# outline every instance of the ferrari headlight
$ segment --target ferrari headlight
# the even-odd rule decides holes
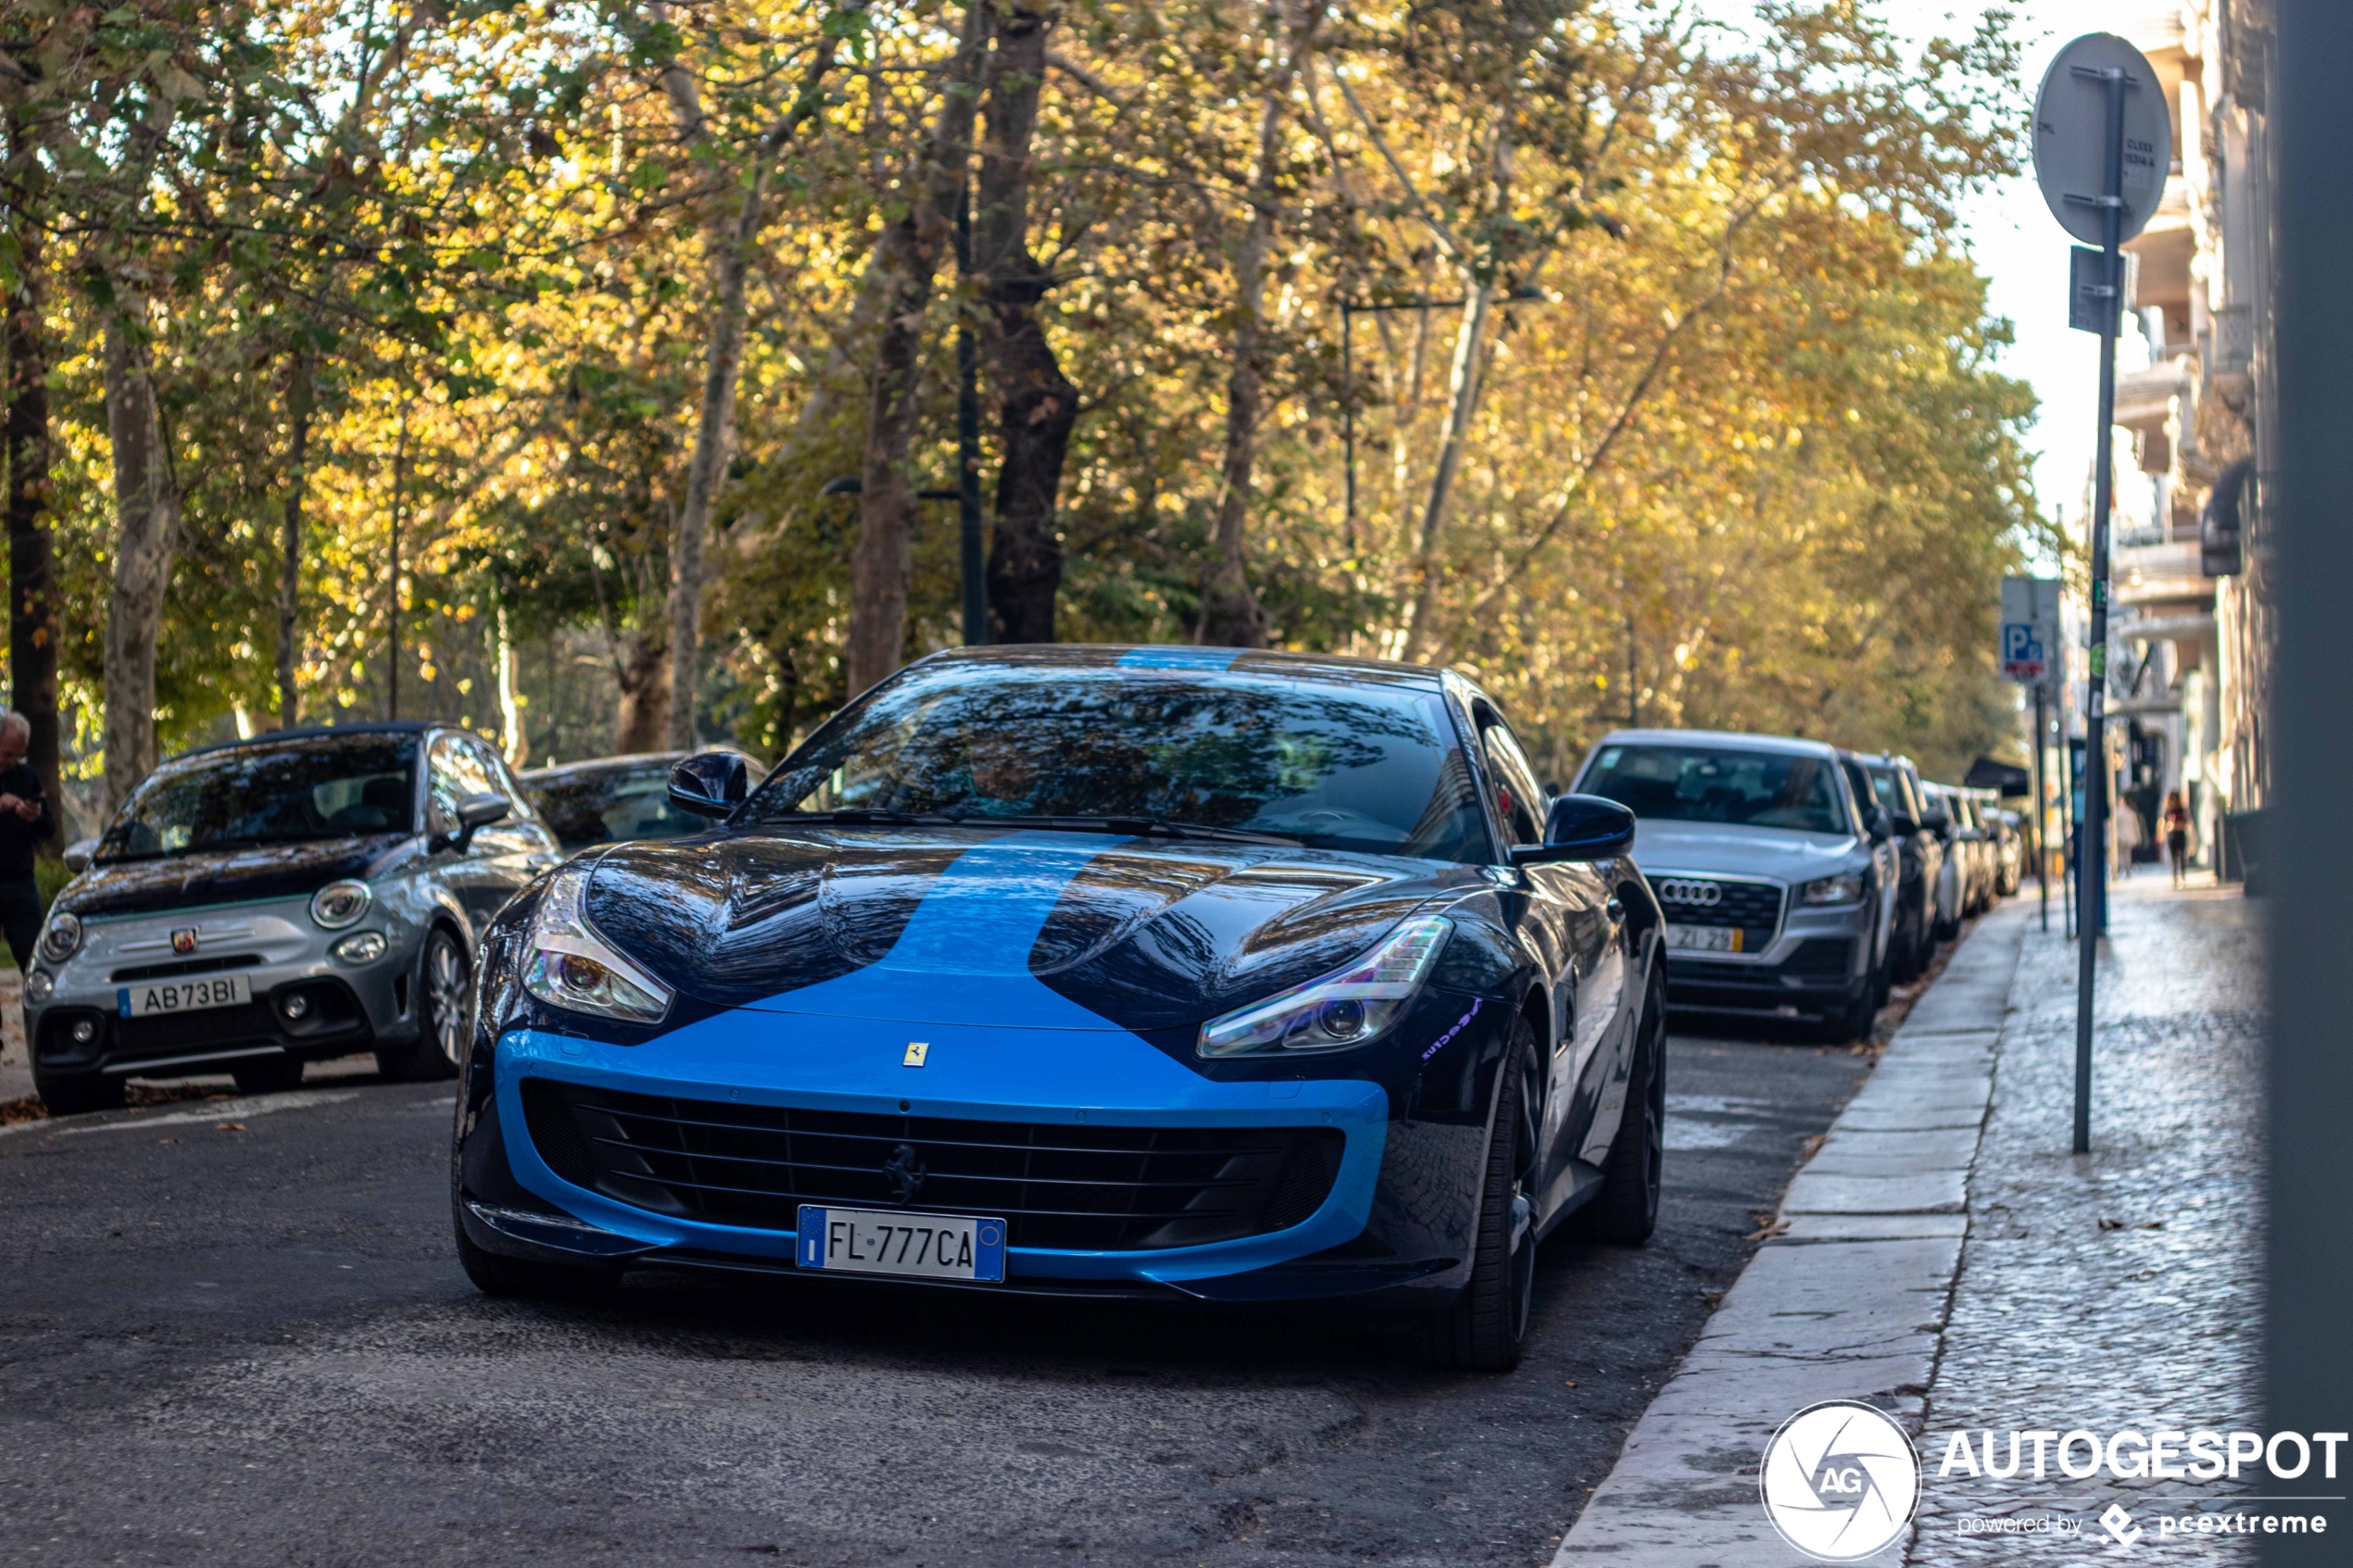
[[[1196,1052],[1205,1058],[1340,1049],[1365,1044],[1386,1032],[1403,1014],[1423,985],[1453,926],[1442,917],[1424,916],[1407,920],[1367,955],[1339,971],[1207,1022],[1202,1027]]]
[[[638,1024],[658,1023],[665,1015],[673,996],[671,989],[645,972],[604,940],[586,919],[583,897],[590,867],[568,867],[556,872],[544,891],[527,934],[528,955],[523,969],[523,985],[536,998],[559,1009]]]
[[[1802,884],[1800,891],[1800,903],[1808,906],[1843,905],[1859,901],[1864,897],[1864,878],[1858,874],[1846,874],[1813,880]]]
[[[52,914],[37,944],[41,956],[55,963],[62,963],[78,950],[83,936],[82,925],[77,915],[60,909]]]
[[[339,930],[350,926],[365,914],[372,903],[372,893],[368,884],[359,880],[343,879],[330,883],[319,889],[311,900],[310,914],[315,923],[324,930]]]

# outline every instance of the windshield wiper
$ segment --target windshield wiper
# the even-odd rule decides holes
[[[1299,837],[1248,830],[1180,822],[1160,818],[1083,814],[1076,815],[965,816],[950,819],[966,825],[1000,825],[1124,834],[1138,836],[1156,836],[1300,847],[1304,843]]]
[[[767,822],[826,822],[849,825],[877,825],[899,826],[924,825],[955,825],[960,819],[938,814],[904,812],[886,809],[843,809],[824,811],[786,811],[759,820]]]

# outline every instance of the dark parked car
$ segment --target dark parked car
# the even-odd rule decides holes
[[[519,782],[535,809],[567,852],[600,844],[673,836],[702,830],[707,822],[671,804],[667,792],[670,771],[689,754],[673,751],[624,755],[534,770],[520,774]],[[748,756],[745,760],[756,782],[761,772]]]
[[[1628,855],[1633,819],[1614,802],[1547,797],[1495,702],[1456,673],[1371,661],[1225,649],[1043,646],[963,650],[925,659],[848,705],[749,796],[741,759],[701,755],[679,764],[672,798],[713,822],[704,834],[583,852],[508,908],[486,936],[479,1016],[461,1092],[453,1196],[459,1258],[488,1292],[558,1295],[605,1286],[631,1266],[884,1278],[929,1288],[1236,1304],[1311,1301],[1424,1315],[1430,1350],[1452,1364],[1511,1365],[1525,1334],[1538,1240],[1566,1221],[1628,1243],[1651,1234],[1659,1198],[1665,1091],[1660,913]]]
[[[133,793],[49,912],[23,987],[36,1086],[50,1109],[63,1113],[120,1104],[132,1073],[228,1071],[248,1093],[293,1086],[307,1061],[372,1049],[386,1074],[415,1079],[453,1075],[465,1045],[476,938],[513,894],[560,857],[494,747],[470,734],[428,723],[389,723],[284,732],[187,752],[157,768]]]
[[[1937,894],[1944,859],[1944,841],[1932,826],[1918,772],[1908,759],[1883,753],[1860,755],[1856,759],[1869,782],[1872,799],[1888,813],[1894,842],[1901,854],[1901,875],[1892,959],[1894,979],[1904,983],[1919,977],[1933,955],[1938,924]]]

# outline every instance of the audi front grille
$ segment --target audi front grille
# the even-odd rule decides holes
[[[1651,883],[1667,922],[1680,924],[1741,929],[1740,952],[1760,953],[1770,946],[1780,925],[1784,891],[1777,884],[1695,876],[1662,875]]]

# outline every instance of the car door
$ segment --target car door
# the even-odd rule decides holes
[[[1609,889],[1592,865],[1579,861],[1526,866],[1520,873],[1530,893],[1526,917],[1527,945],[1541,948],[1552,991],[1556,1032],[1542,1066],[1547,1085],[1542,1130],[1546,1155],[1541,1171],[1547,1201],[1569,1160],[1592,1144],[1598,1131],[1603,1149],[1615,1132],[1625,1092],[1622,993],[1626,985],[1622,921]],[[1516,736],[1499,711],[1484,702],[1477,706],[1482,759],[1510,843],[1540,844],[1550,803]]]
[[[1871,961],[1874,968],[1885,961],[1890,948],[1900,881],[1900,855],[1892,836],[1872,842],[1872,859],[1880,909]],[[1841,754],[1841,767],[1847,779],[1858,830],[1867,839],[1869,835],[1869,816],[1877,805],[1869,774],[1860,761]]]
[[[470,925],[469,938],[480,933],[510,894],[508,873],[499,862],[507,847],[495,840],[491,828],[477,831],[462,851],[454,843],[460,831],[457,816],[457,804],[470,795],[500,792],[494,775],[470,737],[445,731],[434,737],[429,749],[428,830],[437,846],[433,862],[437,879],[459,903]]]

